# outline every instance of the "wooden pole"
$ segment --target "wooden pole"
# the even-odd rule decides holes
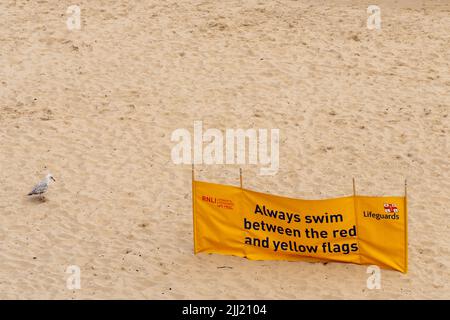
[[[406,199],[407,196],[407,181],[405,178],[404,189],[404,193]]]
[[[354,177],[352,178],[353,184],[353,196],[356,196],[356,189],[355,182],[355,178]]]
[[[243,185],[242,170],[242,168],[239,169],[240,173],[240,187],[242,190]]]
[[[357,212],[356,197],[356,186],[355,179],[356,178],[352,177],[353,189],[353,202],[354,212],[356,227],[357,230],[361,230],[359,228],[359,221]],[[358,248],[361,248],[359,237],[356,237],[358,246]],[[359,262],[361,265],[362,261],[361,255],[359,255],[359,256]]]
[[[195,179],[194,168],[194,164],[192,164],[192,204],[193,228],[193,232],[194,254],[198,253],[197,252],[196,239],[196,235],[195,212]]]
[[[408,214],[407,191],[407,181],[405,178],[404,191],[404,196],[405,196],[404,200],[405,220],[404,224],[405,228],[405,240],[404,238],[405,244],[405,262],[404,260],[405,268],[405,273],[407,273],[408,269]]]

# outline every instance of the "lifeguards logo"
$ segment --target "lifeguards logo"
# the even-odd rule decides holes
[[[398,209],[396,205],[394,204],[386,204],[385,202],[384,207],[384,211],[387,213],[398,213]]]
[[[400,218],[398,214],[399,212],[398,207],[394,204],[384,203],[383,206],[385,214],[381,214],[370,211],[363,211],[363,216],[367,218],[373,218],[378,220],[382,219],[393,220],[397,220]]]
[[[230,200],[226,199],[222,199],[210,196],[204,195],[201,196],[202,201],[204,201],[214,205],[219,208],[232,210],[234,207],[234,203]]]

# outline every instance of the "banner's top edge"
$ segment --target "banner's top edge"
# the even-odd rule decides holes
[[[237,190],[242,190],[258,194],[271,196],[289,199],[305,201],[315,201],[334,200],[350,198],[353,198],[353,195],[338,197],[325,198],[317,199],[311,199],[295,198],[279,195],[272,194],[268,193],[260,192],[244,188],[241,188],[238,186],[221,184],[217,183],[208,182],[206,181],[195,180],[192,182],[202,183],[206,184],[233,188]],[[366,199],[373,198],[385,199],[394,198],[405,198],[405,196],[403,195],[380,196],[374,195],[358,195],[358,194],[354,197],[361,198],[368,198]]]

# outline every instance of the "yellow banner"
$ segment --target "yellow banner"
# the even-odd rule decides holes
[[[205,252],[239,256],[255,260],[285,260],[334,261],[361,264],[372,264],[407,273],[407,214],[405,197],[381,197],[353,196],[321,200],[300,200],[260,193],[237,187],[194,181],[193,186],[194,244],[195,253]]]

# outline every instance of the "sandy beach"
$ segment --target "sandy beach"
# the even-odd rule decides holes
[[[0,2],[0,183],[0,299],[450,299],[450,225],[447,218],[450,204],[450,33],[450,1],[377,1],[381,11],[381,30],[369,30],[366,25],[368,1],[190,1],[78,1],[81,11],[81,30],[68,30],[66,25],[68,1],[5,1]],[[193,253],[191,178],[191,165],[174,164],[171,158],[171,132],[182,127],[192,132],[194,121],[203,121],[204,128],[276,128],[280,130],[280,165],[277,175],[261,176],[257,165],[197,165],[196,175],[198,180],[239,185],[239,166],[247,189],[295,198],[318,199],[351,195],[354,176],[359,195],[403,195],[404,180],[408,179],[409,245],[409,273],[382,270],[382,289],[367,289],[367,267],[353,264],[270,261],[253,261],[236,257]],[[30,189],[50,171],[56,179],[43,202],[26,196]],[[74,264],[81,268],[81,290],[70,290],[66,287],[67,267]]]

